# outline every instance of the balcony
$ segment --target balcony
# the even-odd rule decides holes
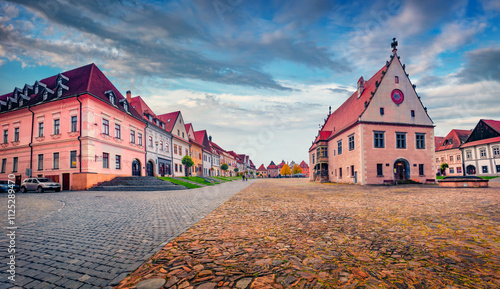
[[[318,158],[318,163],[328,163],[328,157],[324,156]]]

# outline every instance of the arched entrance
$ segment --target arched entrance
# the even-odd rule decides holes
[[[132,163],[132,176],[141,176],[141,165],[139,160],[138,159],[134,159]]]
[[[401,181],[408,180],[410,177],[410,167],[408,161],[404,159],[399,159],[395,161],[394,166],[394,180],[397,181]]]
[[[146,165],[147,172],[147,176],[154,176],[154,164],[151,160],[147,162],[147,167]]]
[[[468,165],[466,169],[467,175],[474,175],[476,174],[476,170],[475,166],[471,165]]]

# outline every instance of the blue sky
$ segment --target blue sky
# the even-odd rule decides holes
[[[498,93],[500,86],[500,2],[492,0],[476,1],[395,0],[389,1],[358,1],[294,0],[258,1],[236,0],[148,1],[103,1],[15,0],[0,2],[0,94],[55,74],[93,62],[109,77],[122,93],[130,89],[133,95],[141,95],[158,114],[181,110],[186,122],[192,122],[196,130],[207,129],[215,142],[227,149],[250,154],[256,165],[284,159],[297,162],[307,159],[307,151],[331,105],[334,110],[353,92],[359,77],[369,78],[389,60],[391,38],[396,37],[399,43],[398,52],[436,126],[435,134],[445,136],[452,128],[471,129],[481,119],[500,119]]]

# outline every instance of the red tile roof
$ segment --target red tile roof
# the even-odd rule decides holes
[[[442,144],[444,137],[436,137],[434,139],[435,145],[435,149],[436,151],[438,147]]]
[[[172,133],[173,128],[178,117],[180,113],[180,111],[174,111],[176,112],[165,113],[167,114],[158,115],[157,117],[165,123],[165,130],[166,130],[171,133]]]
[[[273,161],[271,161],[272,162],[268,165],[267,169],[269,170],[270,169],[278,169],[278,166],[275,165]]]
[[[304,159],[300,164],[299,166],[302,167],[309,167],[307,163],[305,163]]]
[[[364,83],[364,89],[360,97],[358,99],[358,91],[354,92],[338,109],[328,116],[328,118],[320,132],[320,139],[326,136],[328,132],[332,132],[329,137],[333,137],[357,122],[359,118],[365,110],[365,101],[368,105],[372,96],[372,92],[375,92],[377,88],[375,84],[378,80],[379,84],[387,67],[385,64],[374,76]]]
[[[440,145],[436,146],[436,151],[440,151],[452,149],[459,148],[462,143],[466,141],[472,130],[460,130],[454,129],[450,131],[450,132],[447,136],[443,138]]]
[[[148,117],[145,115],[143,114],[149,114],[153,116],[155,118],[157,118],[156,114],[151,110],[151,109],[145,102],[142,98],[141,96],[136,96],[131,99],[130,105],[138,112],[144,116],[144,120],[145,119],[149,121]]]
[[[258,169],[257,171],[267,171],[267,170],[264,165],[265,164],[261,164],[261,165]]]
[[[483,122],[484,122],[493,129],[499,133],[500,133],[500,121],[494,120],[484,120],[483,118]]]
[[[492,138],[484,139],[471,142],[466,143],[461,146],[463,148],[469,147],[486,144],[500,142],[500,137],[494,137]]]
[[[126,99],[120,92],[102,72],[94,63],[61,73],[63,75],[68,78],[68,82],[63,82],[65,86],[69,88],[69,90],[63,90],[63,94],[58,99],[73,97],[85,93],[89,93],[99,99],[111,105],[105,92],[112,90],[116,98],[116,107],[119,109],[124,111],[122,104],[120,100]],[[55,75],[50,77],[40,80],[41,83],[45,84],[47,88],[54,90],[57,86],[56,82],[58,75]],[[32,105],[38,103],[42,97],[42,89],[36,94],[29,95],[30,99],[25,105]],[[129,108],[131,115],[142,120],[142,116],[134,108]],[[5,100],[13,93],[8,93],[0,96],[0,100]]]

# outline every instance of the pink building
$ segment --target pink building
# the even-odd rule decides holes
[[[267,167],[267,177],[270,178],[274,178],[278,177],[279,173],[279,169],[277,165],[272,161],[271,162]]]
[[[145,125],[140,114],[135,111],[95,64],[91,64],[38,81],[31,85],[26,84],[23,89],[16,88],[13,92],[0,96],[0,124],[2,128],[2,142],[0,148],[1,164],[0,179],[7,179],[8,174],[15,174],[18,185],[27,175],[27,169],[32,169],[32,176],[48,177],[61,183],[64,190],[79,190],[86,189],[98,183],[119,176],[144,175],[145,150],[143,144]]]
[[[435,157],[436,173],[448,176],[463,176],[463,166],[462,153],[460,149],[461,144],[465,142],[472,130],[462,130],[454,129],[445,137],[440,138],[435,138],[436,140]],[[448,164],[448,168],[443,172],[441,170],[441,164],[444,163]]]
[[[434,152],[434,125],[409,79],[404,67],[401,63],[396,52],[397,41],[392,43],[393,51],[389,61],[372,77],[367,82],[361,77],[357,84],[358,89],[335,111],[329,115],[309,150],[311,169],[310,180],[346,183],[375,184],[382,184],[386,181],[396,181],[413,180],[424,183],[427,179],[435,179]]]

